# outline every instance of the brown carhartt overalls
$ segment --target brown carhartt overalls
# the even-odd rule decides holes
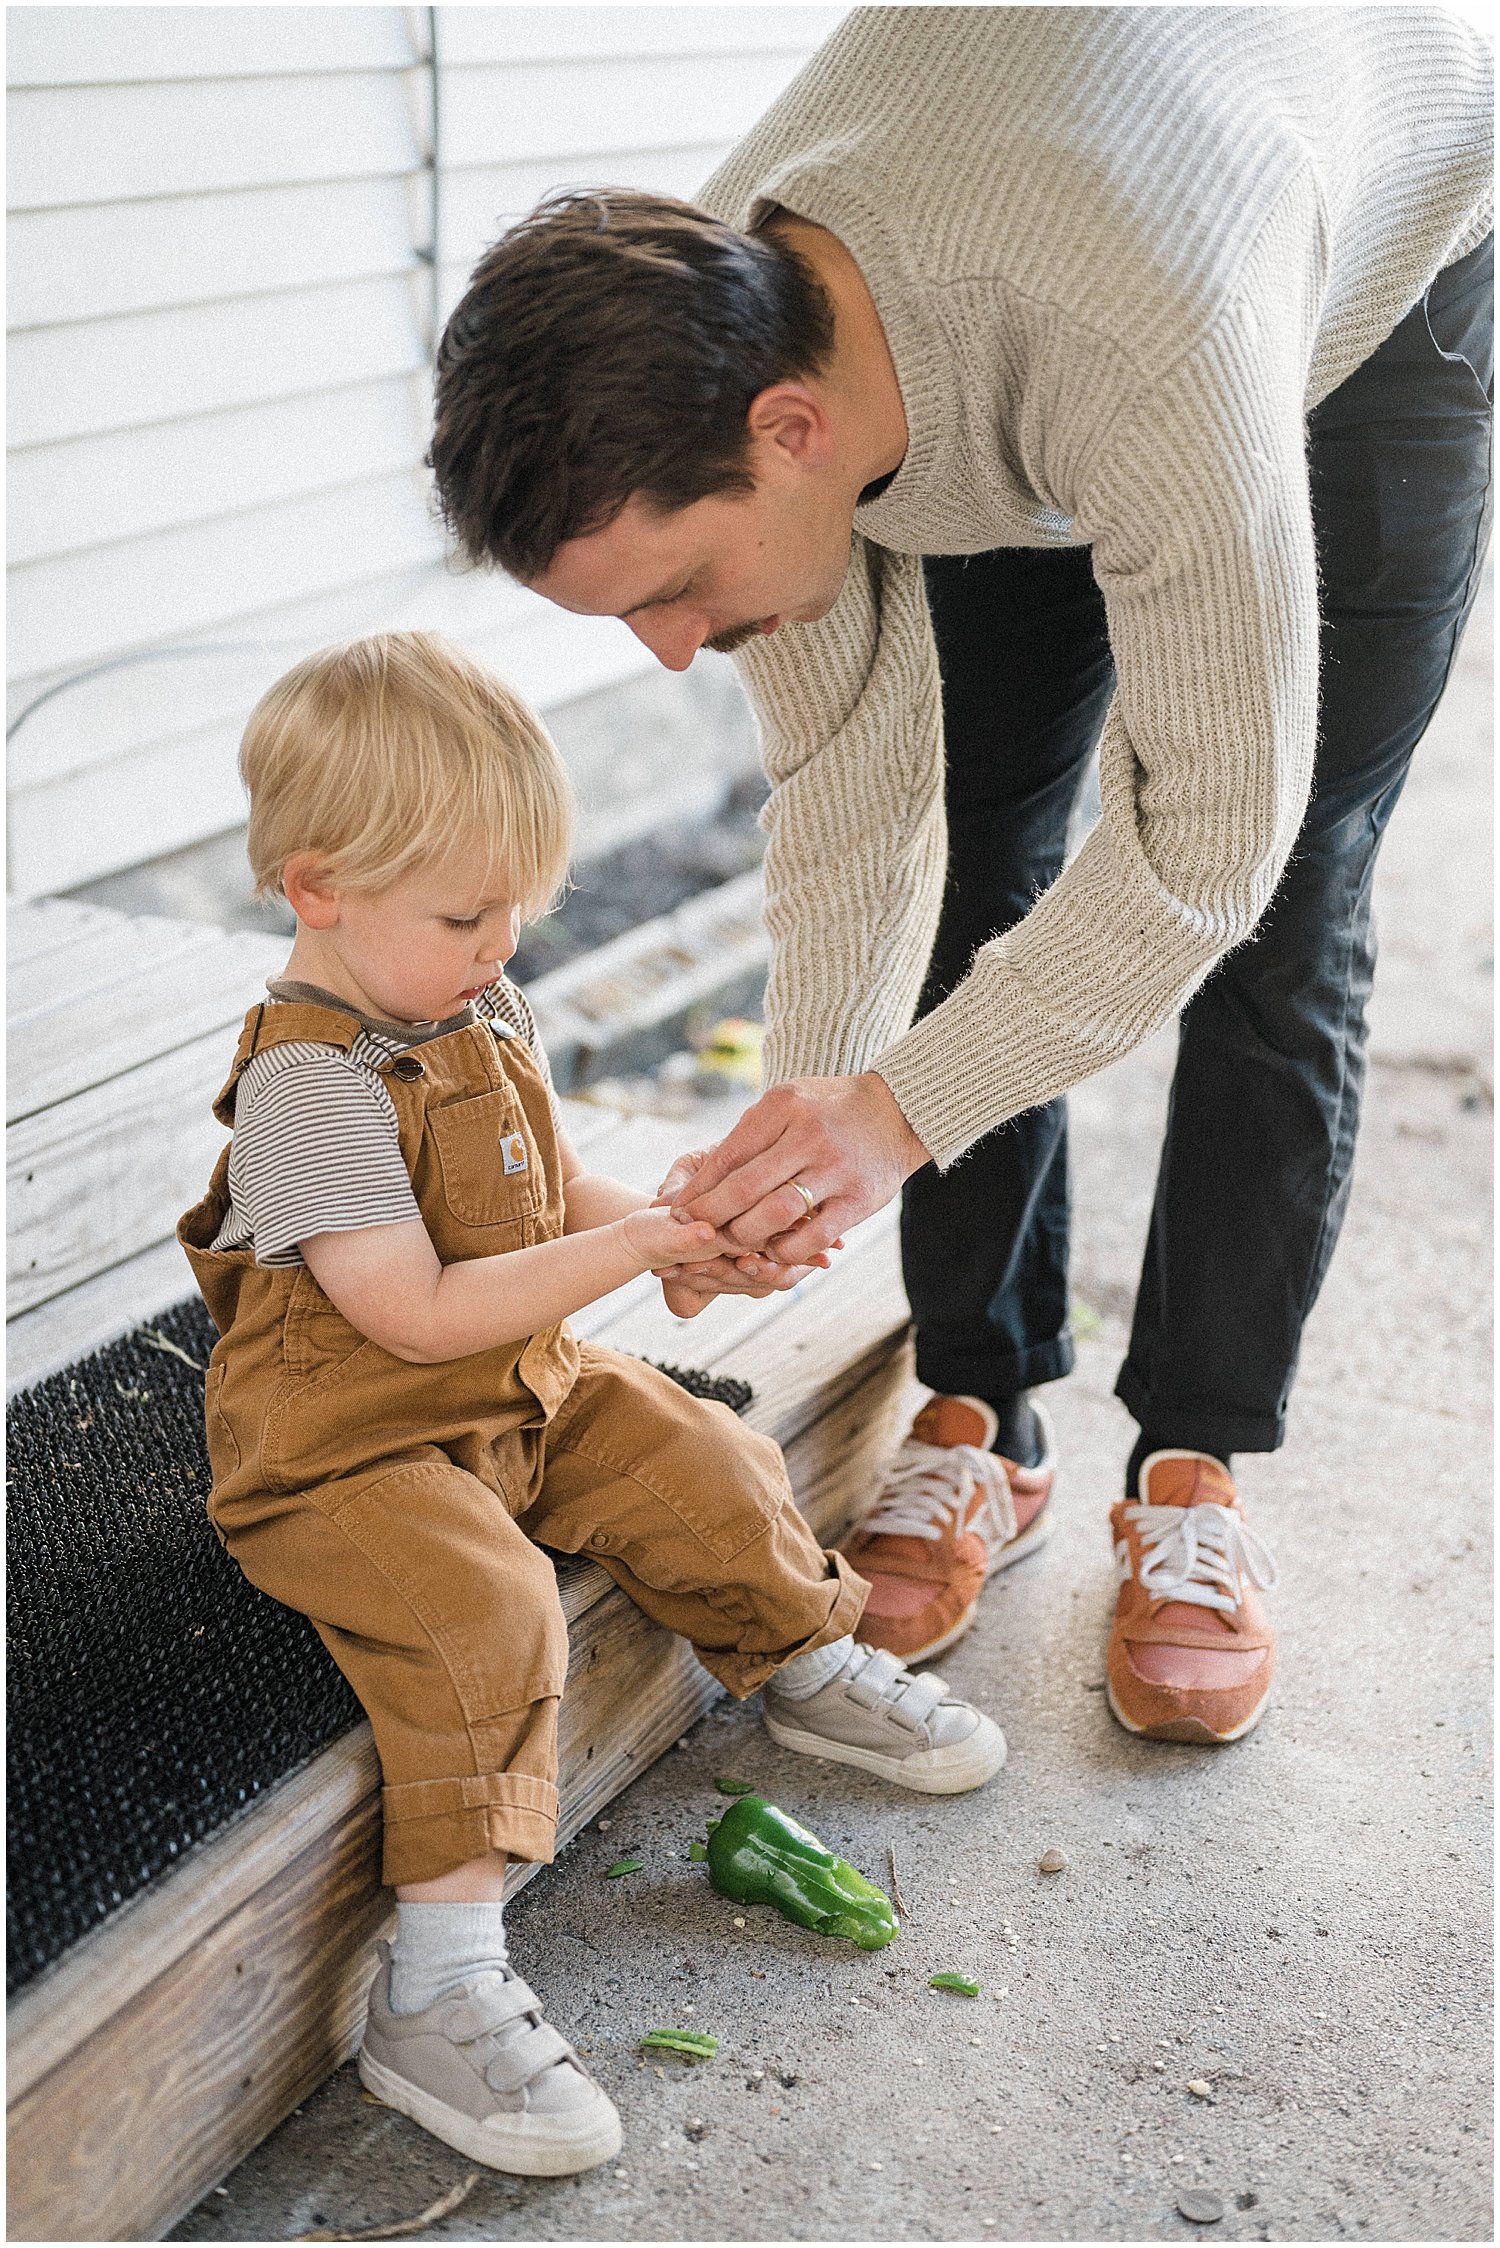
[[[867,1589],[836,1554],[822,1552],[797,1510],[778,1448],[636,1359],[573,1339],[565,1326],[438,1365],[410,1365],[364,1337],[339,1314],[307,1268],[259,1268],[250,1250],[212,1251],[228,1205],[228,1148],[204,1197],[177,1229],[220,1335],[208,1368],[206,1403],[214,1528],[253,1584],[310,1617],[366,1709],[382,1762],[386,1882],[424,1882],[493,1849],[548,1862],[557,1824],[556,1720],[569,1649],[549,1548],[596,1558],[649,1616],[690,1640],[703,1664],[737,1696],[748,1695],[793,1654],[837,1639],[857,1623]],[[557,1238],[563,1231],[562,1173],[548,1092],[534,1056],[507,1025],[478,1021],[404,1052],[382,1065],[421,1215],[444,1264]],[[238,1077],[257,1050],[311,1039],[348,1052],[360,1027],[352,1015],[310,1004],[282,1003],[252,1008],[215,1115],[232,1125]],[[521,1134],[526,1168],[506,1172],[499,1143]]]

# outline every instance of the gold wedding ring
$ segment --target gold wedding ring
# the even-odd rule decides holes
[[[816,1199],[810,1190],[798,1180],[793,1179],[787,1182],[791,1187],[801,1195],[806,1205],[807,1216],[811,1217],[815,1212],[818,1206]]]

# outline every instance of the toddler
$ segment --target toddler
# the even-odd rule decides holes
[[[764,1720],[779,1743],[934,1793],[977,1787],[1003,1763],[1005,1742],[992,1721],[853,1639],[867,1589],[838,1555],[821,1550],[794,1504],[778,1448],[636,1359],[574,1339],[565,1318],[640,1274],[713,1258],[734,1245],[584,1166],[561,1128],[529,1007],[504,974],[523,920],[554,898],[568,863],[571,794],[557,752],[536,717],[500,681],[432,634],[391,632],[310,657],[267,692],[250,719],[240,760],[252,803],[248,846],[258,887],[284,894],[298,921],[286,974],[249,1013],[216,1114],[233,1130],[208,1192],[178,1230],[219,1331],[205,1392],[215,1530],[253,1584],[310,1617],[369,1715],[383,1771],[384,1877],[397,1891],[397,1934],[372,1988],[359,2071],[371,2091],[474,2159],[513,2172],[551,2176],[588,2168],[619,2151],[619,2116],[508,1962],[501,1899],[509,1860],[551,1861],[558,1813],[555,1739],[569,1646],[550,1554],[586,1552],[739,1698],[765,1686]]]

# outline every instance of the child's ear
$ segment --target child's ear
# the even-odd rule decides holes
[[[327,929],[336,925],[339,918],[340,894],[327,863],[312,852],[298,852],[288,859],[281,872],[281,885],[284,896],[300,922],[314,929]]]

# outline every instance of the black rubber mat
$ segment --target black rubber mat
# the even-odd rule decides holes
[[[219,1544],[203,1511],[211,1480],[203,1433],[203,1372],[216,1334],[205,1308],[196,1298],[15,1398],[8,1409],[8,1992],[23,1986],[178,1859],[359,1721],[358,1703],[307,1620],[254,1590]],[[664,1368],[689,1391],[744,1409],[752,1396],[746,1383]]]

